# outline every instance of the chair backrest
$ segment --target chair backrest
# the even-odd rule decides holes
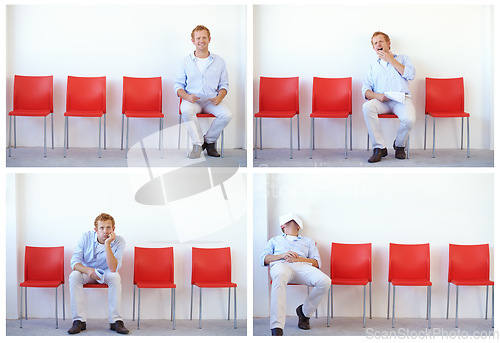
[[[293,111],[298,114],[299,112],[299,78],[297,77],[284,78],[260,77],[259,102],[259,111]]]
[[[174,260],[173,247],[152,248],[134,247],[134,285],[138,282],[174,282]]]
[[[200,248],[192,247],[192,271],[191,284],[198,282],[231,282],[231,256],[230,247],[218,248]]]
[[[332,243],[331,252],[330,274],[332,279],[367,279],[370,283],[372,280],[372,262],[371,264],[372,247],[372,243],[353,244]]]
[[[68,76],[66,104],[66,110],[69,111],[79,110],[86,111],[101,111],[106,114],[106,77],[80,77]]]
[[[390,243],[389,262],[389,276],[388,278],[389,282],[394,279],[421,279],[430,281],[430,246],[428,243],[424,244],[398,244]]]
[[[43,247],[25,246],[25,253],[24,278],[25,281],[60,281],[64,284],[64,246],[54,247]]]
[[[122,115],[127,111],[155,111],[162,112],[162,84],[161,77],[143,78],[125,77],[124,75],[123,80],[122,111]]]
[[[53,113],[53,76],[26,76],[14,75],[14,86],[13,109],[16,110],[47,110]]]
[[[425,113],[442,112],[464,112],[464,86],[463,77],[458,78],[448,78],[444,79],[426,78],[425,97]]]
[[[350,114],[352,114],[352,77],[342,78],[325,78],[313,77],[313,84],[312,107],[312,112],[331,111],[346,111]]]
[[[470,279],[481,280],[489,280],[490,272],[490,261],[489,244],[469,245],[461,245],[449,244],[449,262],[448,283],[452,280],[466,280]]]

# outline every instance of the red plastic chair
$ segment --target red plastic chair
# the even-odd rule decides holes
[[[365,328],[366,322],[365,310],[366,296],[366,285],[369,284],[369,296],[370,318],[372,318],[371,303],[372,262],[371,264],[372,247],[372,243],[358,244],[350,244],[332,243],[331,252],[331,257],[330,272],[332,284],[328,296],[331,308],[331,315],[333,319],[333,285],[363,285],[363,328]],[[327,326],[329,326],[329,312],[327,314]],[[330,311],[328,307],[328,312]]]
[[[179,104],[179,126],[178,145],[178,149],[180,149],[181,130],[182,116],[180,106],[182,102],[182,99],[180,99]],[[198,113],[195,115],[199,118],[214,118],[216,117],[212,114],[208,113]],[[223,154],[224,150],[223,151],[224,143],[224,130],[222,130],[221,137],[221,158],[223,158]],[[187,137],[187,149],[189,150],[189,134]],[[189,151],[188,152],[189,155]]]
[[[201,330],[202,310],[202,288],[228,288],[229,292],[228,297],[228,321],[230,318],[230,304],[231,288],[234,288],[234,328],[237,329],[236,302],[236,283],[231,282],[231,256],[230,247],[218,248],[200,248],[192,247],[192,265],[191,288],[191,305],[190,320],[192,320],[193,294],[193,286],[197,286],[200,290],[199,309],[199,327]]]
[[[148,248],[134,247],[134,278],[133,282],[134,286],[133,299],[133,320],[135,320],[135,292],[136,286],[139,290],[138,305],[138,320],[137,325],[139,331],[140,328],[140,308],[141,288],[171,288],[171,319],[173,322],[173,330],[175,330],[175,294],[176,286],[174,282],[174,260],[173,247],[155,248]]]
[[[394,118],[399,119],[396,114],[391,113],[387,113],[385,114],[378,114],[378,118],[382,119],[385,118]],[[407,157],[405,158],[409,159],[410,155],[410,137],[408,136],[406,144]],[[369,139],[370,141],[369,133],[367,133],[367,151],[369,151]]]
[[[46,157],[46,119],[49,114],[51,115],[52,139],[52,149],[54,149],[53,118],[53,76],[25,76],[15,75],[14,82],[13,111],[9,111],[9,157],[11,157],[11,143],[12,117],[14,117],[14,149],[17,145],[16,138],[16,116],[37,117],[44,117],[44,157]]]
[[[427,305],[426,318],[428,321],[428,328],[431,328],[431,289],[432,283],[430,280],[430,244],[421,244],[407,245],[390,243],[388,285],[388,304],[387,319],[389,319],[390,295],[390,285],[393,284],[393,298],[392,325],[394,329],[395,295],[396,286],[427,286]]]
[[[449,307],[450,283],[456,284],[456,306],[455,327],[458,327],[458,290],[459,286],[486,286],[486,306],[485,319],[487,319],[488,307],[488,286],[492,285],[492,327],[494,327],[494,282],[490,280],[490,269],[489,244],[471,245],[461,245],[449,244],[449,260],[448,283],[447,312],[446,318],[448,319]]]
[[[25,246],[25,253],[24,276],[24,282],[20,283],[21,296],[20,301],[21,305],[20,326],[22,329],[22,310],[23,306],[22,295],[23,286],[25,290],[25,319],[28,320],[27,311],[27,288],[31,287],[42,288],[55,288],[55,306],[56,330],[58,327],[58,318],[57,291],[58,287],[62,284],[63,304],[63,320],[65,320],[64,291],[64,246],[54,247],[43,247]]]
[[[461,130],[461,150],[463,150],[463,135],[464,117],[467,117],[467,157],[470,157],[469,121],[470,114],[464,111],[464,86],[463,77],[458,78],[439,79],[433,78],[426,78],[425,103],[425,112],[424,151],[426,148],[426,138],[427,116],[433,117],[433,159],[435,156],[435,118],[461,118],[462,123]]]
[[[292,119],[297,115],[298,150],[300,150],[299,110],[299,77],[280,78],[266,77],[260,77],[259,102],[259,111],[255,115],[255,158],[257,158],[257,118],[260,118],[260,150],[262,150],[262,118],[290,118],[290,158],[293,159],[292,144]]]
[[[345,118],[345,158],[347,158],[347,119],[350,118],[350,150],[352,151],[352,77],[342,78],[325,78],[313,77],[313,84],[312,106],[311,121],[311,138],[310,157],[312,160],[312,152],[315,148],[315,123],[314,118]]]
[[[98,156],[101,157],[101,118],[104,117],[104,150],[106,150],[106,77],[78,77],[68,76],[66,104],[64,136],[64,157],[66,157],[66,149],[69,148],[69,126],[68,117],[94,117],[99,118],[99,145]]]
[[[123,139],[124,117],[127,117],[126,148],[126,159],[128,154],[129,130],[129,118],[159,118],[159,149],[161,152],[161,158],[163,158],[163,121],[164,115],[162,112],[162,84],[161,77],[145,78],[124,77],[123,80],[122,119],[121,151],[123,149]]]

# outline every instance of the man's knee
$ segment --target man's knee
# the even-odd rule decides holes
[[[83,274],[79,271],[75,270],[71,272],[68,279],[70,285],[73,284],[83,284]]]
[[[362,106],[362,110],[365,117],[373,116],[378,114],[377,109],[377,104],[379,101],[375,99],[371,99],[363,104]]]
[[[119,273],[117,272],[110,272],[105,274],[105,283],[109,285],[109,286],[116,285],[121,285],[121,278]]]

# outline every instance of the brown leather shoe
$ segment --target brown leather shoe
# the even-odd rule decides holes
[[[395,151],[395,157],[398,159],[406,159],[405,147],[397,147],[395,144],[395,140],[393,143],[393,147]]]
[[[84,330],[86,330],[86,323],[79,320],[74,320],[72,326],[68,331],[69,334],[76,334]]]
[[[202,146],[202,150],[206,149],[207,150],[207,154],[212,157],[220,157],[220,155],[217,151],[215,146],[216,144],[216,142],[212,143],[207,143],[205,142]]]
[[[283,336],[283,329],[279,328],[273,328],[272,330],[271,328],[272,336]]]
[[[310,329],[309,320],[311,318],[306,317],[303,312],[302,310],[302,306],[304,305],[301,305],[296,308],[296,312],[299,318],[298,325],[299,328],[304,330],[308,330]]]
[[[387,150],[387,148],[377,148],[373,149],[373,154],[368,160],[369,163],[373,163],[381,161],[382,157],[384,157],[388,155]]]
[[[115,331],[120,334],[128,334],[129,332],[129,330],[124,326],[124,322],[120,320],[118,320],[114,323],[110,323],[110,330]]]

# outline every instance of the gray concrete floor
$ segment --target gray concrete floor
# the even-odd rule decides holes
[[[423,338],[427,337],[460,338],[470,337],[483,338],[492,337],[499,338],[499,333],[494,331],[491,327],[491,319],[473,319],[459,318],[459,328],[455,328],[454,324],[455,322],[454,318],[446,319],[431,319],[431,329],[427,329],[427,321],[423,318],[395,318],[395,328],[392,329],[392,319],[380,318],[366,319],[366,328],[363,328],[362,318],[344,317],[335,317],[330,320],[330,326],[326,328],[326,317],[312,318],[310,320],[311,330],[302,330],[297,327],[297,317],[287,317],[284,332],[284,336],[363,336],[367,338]],[[253,318],[253,336],[270,336],[271,332],[269,326],[269,318]]]
[[[163,320],[141,319],[140,330],[137,329],[137,321],[124,320],[126,326],[130,331],[129,336],[247,336],[246,319],[238,320],[236,330],[234,327],[234,319],[229,320],[213,320],[207,319],[202,321],[202,329],[198,329],[198,320],[176,320],[176,329],[173,331],[173,323],[169,320]],[[23,320],[23,328],[19,328],[19,320],[6,320],[6,336],[65,336],[70,337],[67,331],[72,325],[71,320],[65,320],[59,319],[59,328],[55,329],[55,318],[45,319],[33,319]],[[74,336],[125,336],[109,330],[109,323],[104,319],[88,319],[87,324],[87,329]]]
[[[344,156],[344,149],[317,149],[313,151],[311,160],[309,147],[299,150],[293,148],[293,159],[290,159],[290,149],[265,149],[257,151],[257,159],[253,159],[253,167],[378,167],[376,168],[385,167],[494,167],[494,151],[490,150],[470,149],[470,158],[467,158],[467,154],[466,150],[454,149],[436,149],[435,158],[432,157],[432,148],[426,150],[420,149],[414,149],[410,150],[410,159],[399,160],[394,157],[394,149],[388,149],[388,156],[383,158],[379,163],[368,163],[367,161],[372,154],[372,150],[358,149],[348,150],[347,159]]]
[[[101,150],[101,158],[98,157],[98,148],[71,148],[67,150],[66,158],[62,157],[64,156],[63,148],[47,149],[47,157],[44,159],[43,147],[18,147],[11,150],[11,157],[8,157],[8,148],[6,152],[6,167],[144,167],[147,163],[152,167],[230,167],[234,168],[247,166],[247,154],[246,150],[240,149],[224,149],[224,158],[218,158],[208,157],[204,152],[200,159],[191,159],[187,158],[187,151],[185,148],[177,149],[164,149],[163,154],[163,160],[158,149],[147,149],[143,151],[140,149],[131,149],[128,154],[128,158],[125,158],[125,151],[117,148],[109,148],[105,150]]]

